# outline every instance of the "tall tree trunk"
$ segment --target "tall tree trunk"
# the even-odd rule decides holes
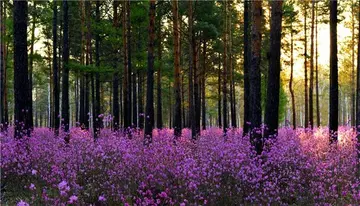
[[[251,11],[250,13],[251,1],[249,0],[245,0],[244,3],[244,117],[243,132],[243,136],[247,135],[249,131],[250,113],[250,99],[249,95],[250,89],[249,71],[251,66],[251,48],[249,43],[250,41],[250,23]]]
[[[293,128],[295,131],[296,127],[296,114],[295,97],[293,87],[293,82],[294,64],[294,31],[292,23],[291,24],[291,55],[290,62],[291,70],[290,74],[289,89],[291,96],[292,112],[292,116]]]
[[[148,144],[152,142],[152,132],[154,125],[154,89],[153,91],[154,83],[154,75],[153,77],[154,69],[154,51],[155,29],[155,16],[156,2],[155,0],[151,0],[150,2],[149,15],[149,35],[148,56],[148,60],[147,83],[146,104],[145,117],[146,115],[145,121],[144,144]]]
[[[134,107],[137,105],[133,105],[132,100],[132,84],[136,82],[132,82],[132,70],[131,51],[131,15],[130,0],[127,0],[126,3],[126,44],[127,50],[126,48],[127,56],[126,54],[127,60],[127,69],[128,71],[127,75],[128,81],[128,90],[127,97],[128,101],[129,101],[127,106],[128,106],[129,115],[128,118],[129,126],[131,126],[132,120],[131,112],[132,106]]]
[[[262,114],[261,105],[261,75],[260,71],[261,51],[261,39],[263,11],[262,10],[262,0],[252,2],[252,16],[251,55],[251,66],[249,72],[249,79],[251,83],[249,92],[250,106],[250,114],[251,126],[250,124],[251,134],[250,138],[252,144],[255,148],[257,154],[261,154],[263,145],[261,133],[261,112]]]
[[[20,138],[24,135],[23,131],[28,135],[30,135],[30,128],[31,124],[29,121],[28,114],[31,100],[29,95],[29,91],[28,64],[27,41],[27,21],[28,5],[27,1],[16,1],[12,4],[14,5],[13,12],[14,50],[14,93],[15,105],[14,109],[15,121],[15,129],[14,134],[15,138]]]
[[[1,95],[1,100],[0,104],[1,104],[0,110],[1,114],[0,119],[1,117],[1,131],[7,131],[8,124],[7,95],[7,64],[6,45],[5,40],[6,28],[5,24],[6,18],[6,6],[5,1],[1,1],[0,4],[0,27],[1,31],[0,36],[1,37],[0,42],[0,67],[1,83],[0,88],[1,86],[1,90],[0,97]]]
[[[218,75],[218,126],[221,127],[222,127],[222,115],[221,104],[222,100],[221,93],[221,56],[219,52],[219,58]]]
[[[29,109],[27,117],[29,122],[30,122],[30,127],[33,128],[33,105],[32,94],[33,82],[32,77],[33,71],[34,51],[35,37],[36,19],[36,6],[37,4],[35,0],[33,3],[33,8],[32,14],[33,12],[32,19],[31,38],[29,61],[29,77],[28,75],[29,81],[29,93],[28,93],[30,101],[29,104]]]
[[[313,95],[314,77],[314,34],[315,16],[315,0],[312,0],[312,6],[311,25],[311,34],[310,57],[310,77],[309,96],[309,125],[312,130],[314,125],[313,110]]]
[[[55,135],[59,135],[60,117],[60,100],[59,79],[59,74],[57,60],[57,46],[58,48],[57,41],[57,3],[55,0],[53,10],[53,26],[52,30],[53,38],[53,84],[54,108],[54,118],[53,116],[54,121],[54,125]]]
[[[228,21],[228,45],[229,55],[228,53],[229,59],[228,65],[229,69],[228,71],[230,78],[229,87],[230,85],[230,103],[231,123],[231,127],[235,128],[237,127],[236,122],[235,102],[234,99],[235,95],[234,80],[234,68],[235,70],[233,63],[232,44],[232,7],[231,2],[233,1],[229,1],[229,6],[230,10],[228,16],[229,14]]]
[[[281,48],[281,42],[282,20],[282,10],[283,0],[277,1],[271,1],[271,14],[270,37],[270,52],[269,65],[267,87],[267,97],[265,113],[265,125],[268,127],[265,131],[265,139],[273,136],[277,136],[278,123],[279,117],[279,108],[280,86],[280,74],[281,68],[280,64]]]
[[[338,117],[338,102],[339,104],[338,95],[338,70],[337,47],[337,1],[330,1],[330,99],[330,109],[329,122],[330,138],[330,142],[333,143],[337,142]]]
[[[195,46],[194,47],[195,40],[193,28],[193,20],[194,22],[193,15],[193,1],[191,0],[188,2],[189,8],[188,6],[189,26],[188,30],[189,34],[188,33],[189,41],[189,72],[188,76],[189,82],[189,99],[188,97],[189,103],[189,109],[188,116],[191,129],[191,135],[193,139],[196,139],[197,132],[196,131],[196,113],[194,97],[194,75],[194,61],[193,59],[195,55],[193,54]]]
[[[122,21],[123,31],[123,51],[124,61],[123,59],[124,67],[124,72],[123,76],[124,82],[123,88],[124,92],[123,97],[124,95],[124,104],[123,102],[124,108],[123,113],[124,123],[124,127],[126,133],[131,125],[131,101],[130,103],[131,96],[130,91],[129,91],[131,86],[130,85],[129,76],[131,76],[128,65],[128,55],[127,48],[128,50],[127,43],[128,39],[127,38],[127,24],[126,26],[127,20],[127,14],[126,16],[127,11],[126,7],[128,6],[127,2],[123,0],[123,8],[122,12],[123,14],[122,18],[123,22]]]
[[[360,35],[358,35],[358,43],[357,48],[358,46],[357,57],[357,81],[356,100],[356,121],[357,141],[358,145],[357,149],[358,153],[358,159],[360,159]],[[359,20],[358,30],[359,28],[359,34],[360,32],[360,22]],[[360,12],[358,12],[358,17],[360,20]],[[360,173],[360,168],[359,168],[358,172]],[[360,167],[360,163],[358,163],[359,167]],[[360,10],[360,6],[359,4],[359,8]]]
[[[352,85],[351,100],[351,124],[354,128],[356,126],[355,122],[356,120],[355,116],[356,98],[356,88],[355,75],[356,77],[355,68],[355,6],[353,2],[354,1],[351,1],[352,5],[351,4],[352,22],[352,41],[351,45],[352,55],[352,82],[351,80],[353,87]]]
[[[62,86],[62,113],[63,125],[65,133],[69,132],[69,64],[68,66],[69,60],[69,39],[68,20],[69,16],[68,15],[68,2],[67,0],[63,0],[63,17],[64,21],[63,30],[63,56],[62,54],[63,59]],[[65,139],[67,143],[69,140],[69,136],[68,135]]]
[[[93,113],[93,128],[94,138],[97,138],[100,133],[101,124],[101,120],[99,116],[101,112],[100,111],[100,75],[98,70],[95,75],[95,102],[93,99],[93,108],[94,106]],[[100,64],[100,37],[98,30],[95,36],[95,58],[96,66],[99,70]],[[100,24],[100,1],[98,0],[96,2],[96,20],[97,24]]]
[[[315,65],[316,77],[316,110],[317,116],[316,114],[317,120],[316,118],[317,124],[317,126],[320,127],[320,112],[319,95],[319,81],[318,74],[319,76],[318,59],[318,6],[316,1],[316,15],[315,34],[316,38],[315,49],[315,55],[316,61]]]
[[[138,72],[139,83],[138,90],[138,98],[139,110],[139,114],[142,114],[140,115],[139,116],[139,126],[140,130],[144,129],[144,97],[143,99],[144,95],[144,75],[140,70],[136,71]]]
[[[92,49],[91,42],[92,38],[91,33],[91,2],[86,0],[85,5],[85,9],[87,20],[86,25],[87,29],[86,38],[86,65],[88,66],[92,64]],[[90,96],[90,87],[91,75],[87,73],[85,73],[84,94],[84,125],[85,129],[89,129],[90,117],[90,100],[89,102]]]
[[[308,107],[309,109],[308,102],[308,80],[307,73],[308,75],[307,66],[307,2],[304,2],[304,22],[304,33],[305,31],[304,38],[304,45],[305,43],[304,52],[304,68],[305,80],[304,84],[305,92],[304,90],[305,96],[305,105],[304,103],[305,109],[305,128],[309,127],[308,126],[309,120],[308,113],[309,115]]]
[[[207,43],[204,39],[203,46],[203,67],[201,77],[202,77],[201,84],[202,84],[201,89],[201,95],[202,99],[201,101],[202,107],[201,105],[202,113],[202,129],[205,130],[206,128],[206,99],[205,97],[206,93],[205,89],[206,73],[206,63],[207,47]]]
[[[173,23],[174,45],[174,77],[175,81],[174,84],[175,100],[174,117],[174,134],[176,138],[181,136],[182,131],[181,124],[181,100],[180,87],[181,89],[180,82],[180,56],[179,54],[180,50],[179,46],[180,42],[179,34],[178,21],[179,17],[178,10],[178,0],[174,0],[173,2],[172,0],[173,19]]]
[[[120,125],[119,124],[119,77],[119,70],[117,64],[118,59],[118,55],[117,50],[118,50],[117,46],[115,46],[114,51],[115,58],[114,65],[115,72],[113,78],[113,102],[112,106],[113,106],[112,110],[113,116],[113,127],[114,131],[118,131]],[[119,2],[118,1],[114,1],[113,4],[113,27],[117,30],[119,26],[118,11]]]
[[[161,79],[162,61],[162,44],[161,37],[162,39],[161,28],[161,19],[159,16],[158,27],[158,50],[158,59],[159,63],[157,71],[157,127],[158,129],[162,129],[163,128],[162,109],[162,92]]]
[[[223,132],[226,137],[228,126],[228,121],[227,116],[228,118],[227,101],[227,91],[228,93],[227,84],[227,79],[228,75],[227,71],[228,63],[228,53],[227,55],[228,47],[228,41],[227,43],[228,35],[228,20],[227,22],[228,16],[228,8],[227,1],[224,2],[225,12],[225,26],[224,41],[223,45],[224,49],[223,64],[223,83],[222,87],[223,93],[223,106],[222,104],[223,110]]]

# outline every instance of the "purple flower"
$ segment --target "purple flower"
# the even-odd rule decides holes
[[[28,206],[30,205],[26,202],[22,200],[19,200],[21,201],[17,203],[17,206]]]
[[[104,195],[100,195],[98,199],[98,200],[102,202],[106,201],[106,199]]]

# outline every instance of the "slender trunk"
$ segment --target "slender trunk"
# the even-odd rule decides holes
[[[154,79],[153,75],[154,71],[154,51],[155,29],[155,16],[156,2],[155,0],[151,0],[150,2],[149,15],[149,35],[148,56],[148,60],[147,83],[146,103],[145,116],[145,125],[144,140],[144,144],[148,144],[152,142],[152,132],[154,124],[154,93],[153,89],[154,85]]]
[[[304,2],[304,13],[305,11],[304,18],[304,33],[305,31],[304,38],[304,45],[305,43],[304,52],[304,68],[305,80],[304,84],[305,92],[304,90],[305,96],[305,105],[304,103],[305,109],[305,123],[304,127],[307,128],[308,126],[309,121],[308,114],[309,114],[308,109],[309,108],[308,103],[308,81],[307,72],[308,74],[307,67],[307,2]]]
[[[201,105],[202,113],[202,129],[205,130],[206,128],[206,102],[205,94],[206,96],[205,90],[206,72],[206,63],[207,47],[207,43],[205,40],[203,43],[203,68],[201,73],[202,78],[201,83],[202,84],[201,89],[201,95],[202,99],[201,101],[202,107]]]
[[[270,37],[270,52],[269,65],[267,87],[267,97],[265,113],[265,125],[268,127],[265,131],[265,138],[277,136],[278,123],[279,119],[279,108],[280,86],[280,75],[281,67],[280,63],[281,51],[281,42],[282,20],[282,9],[283,1],[279,0],[280,1],[271,1],[271,14]]]
[[[320,127],[320,112],[319,95],[319,81],[318,74],[319,76],[318,59],[318,14],[317,1],[316,4],[316,15],[315,34],[316,38],[315,49],[315,54],[316,62],[315,60],[316,81],[316,114],[317,120],[316,118],[317,124],[317,126]]]
[[[292,23],[291,24],[291,54],[290,63],[291,69],[289,85],[289,89],[291,96],[292,112],[292,116],[293,128],[295,131],[296,127],[296,114],[295,97],[293,87],[293,82],[294,64],[294,31]]]
[[[29,91],[28,64],[27,41],[27,21],[28,5],[27,1],[16,1],[13,3],[14,9],[13,8],[14,40],[14,93],[15,105],[14,109],[15,123],[15,129],[14,134],[15,138],[20,138],[25,134],[30,135],[30,127],[31,125],[28,118],[27,119],[31,99],[29,97]]]
[[[228,50],[228,41],[227,43],[228,35],[228,20],[227,22],[228,16],[228,8],[227,1],[224,2],[225,12],[225,26],[224,41],[223,45],[224,49],[223,64],[223,86],[222,84],[223,95],[223,132],[226,137],[228,126],[228,121],[227,116],[228,118],[227,103],[227,80],[228,58],[227,52]]]
[[[33,124],[33,105],[32,94],[33,82],[32,78],[33,70],[33,63],[35,38],[36,19],[36,14],[35,12],[37,3],[34,0],[33,9],[32,21],[31,36],[31,40],[29,60],[29,93],[28,93],[30,101],[29,104],[29,109],[27,117],[30,124],[30,128],[32,129],[34,125]]]
[[[263,13],[262,8],[262,0],[252,2],[252,21],[251,50],[251,66],[249,72],[249,79],[251,83],[249,92],[250,106],[250,114],[251,126],[250,124],[251,134],[250,138],[252,144],[255,148],[257,154],[261,154],[263,145],[262,141],[261,128],[261,116],[262,112],[261,105],[261,75],[260,71],[261,51],[261,33]]]
[[[187,3],[189,4],[188,10],[189,20],[189,31],[188,29],[189,35],[188,33],[189,39],[189,73],[188,77],[189,81],[189,109],[188,116],[191,129],[191,135],[193,139],[196,139],[197,132],[196,131],[196,112],[194,98],[194,66],[195,66],[193,62],[194,62],[193,58],[195,58],[193,53],[194,51],[193,47],[194,48],[193,44],[195,41],[193,29],[193,1],[191,0]]]
[[[127,8],[126,10],[127,5],[127,1],[123,1],[123,6],[122,4],[123,9],[122,11],[123,15],[122,17],[123,23],[122,21],[123,33],[123,57],[124,57],[123,61],[124,65],[124,69],[123,80],[124,80],[123,89],[124,93],[123,94],[123,101],[124,108],[123,112],[124,124],[124,129],[127,131],[131,125],[130,126],[131,120],[131,104],[130,99],[131,95],[129,95],[130,89],[130,84],[128,76],[132,74],[129,74],[128,65],[128,55],[127,48],[128,50],[127,43],[127,28],[126,24],[127,20],[127,14],[126,16]]]
[[[221,57],[219,52],[219,58],[218,75],[218,126],[221,127],[222,127],[222,115],[221,104],[222,100],[221,93]]]
[[[250,113],[250,99],[249,95],[250,89],[250,82],[249,78],[250,74],[249,72],[251,64],[251,48],[249,43],[250,41],[250,19],[251,13],[249,9],[250,9],[251,5],[251,1],[247,0],[245,0],[244,3],[244,117],[243,132],[243,136],[247,135],[249,131]]]
[[[62,86],[62,113],[63,125],[65,133],[69,132],[69,65],[68,67],[69,59],[69,34],[68,17],[69,19],[68,12],[69,8],[68,7],[68,2],[67,0],[63,0],[63,54],[62,56],[63,58]],[[67,142],[69,141],[69,137],[67,136],[65,140]]]
[[[314,37],[315,11],[315,0],[312,0],[312,7],[311,26],[311,34],[310,57],[310,77],[309,96],[309,125],[312,130],[314,125],[313,110],[313,95],[314,77]]]
[[[113,127],[114,131],[118,131],[119,127],[119,74],[119,69],[117,64],[118,60],[118,55],[117,51],[118,49],[115,45],[114,52],[115,57],[114,62],[114,66],[115,72],[113,78],[113,99],[112,110],[113,118]],[[118,12],[118,7],[119,3],[118,1],[114,1],[113,4],[113,27],[116,29],[118,29],[119,25]]]
[[[60,117],[60,99],[59,80],[59,76],[57,57],[57,46],[58,48],[57,41],[57,4],[58,3],[54,2],[53,15],[53,26],[52,30],[53,36],[53,83],[54,107],[54,118],[53,116],[54,121],[54,125],[55,135],[59,135]]]
[[[143,73],[138,70],[138,76],[139,80],[138,93],[139,114],[139,127],[141,130],[144,129],[144,107],[143,109],[144,101],[144,81]]]
[[[132,82],[132,71],[131,52],[131,18],[130,20],[131,15],[131,11],[130,4],[131,0],[127,0],[126,2],[125,0],[126,8],[126,44],[127,50],[126,48],[127,56],[126,54],[127,60],[127,70],[128,86],[127,101],[128,99],[127,109],[129,112],[127,119],[128,118],[129,127],[131,127],[134,125],[131,125],[132,121],[131,112],[132,107],[135,107],[136,105],[132,103],[132,90],[131,85],[136,82]]]
[[[178,21],[179,17],[178,10],[178,0],[174,0],[173,2],[172,0],[173,19],[173,23],[174,45],[174,80],[175,78],[174,86],[175,98],[174,119],[174,134],[176,138],[181,136],[182,131],[181,124],[181,100],[180,87],[181,89],[180,82],[180,58],[179,54],[180,50],[179,46],[180,42],[179,34]]]
[[[229,37],[229,63],[230,87],[230,101],[231,121],[231,127],[236,128],[237,126],[236,119],[235,100],[234,102],[235,96],[234,77],[234,68],[235,70],[233,63],[234,63],[232,51],[232,13],[231,15],[232,10],[231,1],[229,2],[230,6],[229,19],[228,31]]]
[[[360,119],[360,35],[358,35],[357,56],[357,81],[356,100],[356,121],[357,141],[358,145],[357,149],[358,153],[358,159],[360,159]],[[360,32],[360,22],[359,20],[358,30],[359,28],[359,34]],[[360,20],[360,12],[358,12],[358,17]],[[360,163],[358,163],[359,167],[360,167]],[[360,168],[359,168],[358,172],[360,172]],[[360,6],[359,4],[359,8],[360,10]]]
[[[352,41],[351,45],[352,55],[352,82],[351,80],[353,87],[352,85],[351,99],[351,103],[352,107],[351,108],[351,126],[355,127],[355,114],[356,100],[355,102],[356,96],[356,88],[355,75],[356,77],[355,68],[355,10],[355,6],[353,2],[354,1],[351,1],[352,5],[351,4],[352,22]]]
[[[162,109],[162,90],[161,81],[162,63],[162,44],[161,40],[162,36],[161,31],[161,18],[159,18],[158,27],[158,38],[157,36],[158,42],[158,59],[159,63],[157,71],[157,127],[158,129],[162,129],[163,128]]]
[[[95,102],[93,99],[93,108],[94,106],[93,113],[93,128],[94,138],[97,138],[100,133],[101,124],[101,120],[99,116],[101,112],[100,111],[100,76],[99,72],[96,72],[95,77],[95,87],[93,92],[95,92]],[[100,36],[98,31],[95,36],[95,59],[96,67],[99,68],[100,66]],[[98,0],[96,2],[96,21],[99,25],[100,21],[100,1]]]
[[[329,119],[330,141],[332,143],[336,143],[337,141],[338,118],[338,102],[339,104],[338,95],[338,70],[337,47],[337,1],[330,1],[330,99],[330,112]]]
[[[5,24],[6,18],[6,6],[5,1],[1,1],[0,4],[0,30],[1,28],[0,37],[0,67],[1,85],[0,83],[1,90],[0,97],[1,95],[1,100],[0,104],[1,104],[0,110],[1,114],[0,116],[1,120],[1,131],[6,131],[7,129],[8,124],[7,97],[7,68],[6,45],[5,40],[6,28]]]

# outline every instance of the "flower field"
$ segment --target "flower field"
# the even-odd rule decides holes
[[[173,138],[173,131],[169,129],[155,130],[153,144],[144,147],[142,133],[134,132],[131,139],[104,129],[95,143],[90,133],[76,128],[71,131],[70,143],[66,145],[61,134],[56,138],[48,128],[36,128],[31,137],[15,141],[11,131],[6,135],[1,135],[1,174],[2,204],[7,205],[182,205],[328,205],[360,205],[359,181],[356,177],[357,168],[356,135],[352,128],[342,127],[339,130],[339,141],[336,147],[329,146],[328,128],[322,128],[306,132],[302,129],[294,130],[287,128],[280,129],[278,139],[267,142],[262,156],[256,156],[252,149],[248,137],[242,137],[241,130],[229,131],[228,137],[224,139],[221,129],[213,128],[203,131],[201,137],[196,141],[190,141],[190,130],[183,130],[183,136],[175,142]]]

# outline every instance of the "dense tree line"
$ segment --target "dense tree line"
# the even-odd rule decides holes
[[[125,132],[130,139],[133,132],[144,130],[144,144],[151,143],[153,128],[173,127],[175,137],[181,136],[182,128],[190,128],[194,141],[209,126],[221,126],[225,137],[230,130],[239,126],[243,127],[243,135],[250,134],[251,140],[257,151],[261,153],[264,139],[276,136],[279,125],[296,127],[301,126],[311,129],[315,126],[328,125],[331,133],[330,142],[336,142],[338,124],[346,124],[348,115],[352,126],[359,125],[359,48],[357,67],[355,61],[355,47],[358,30],[355,25],[359,18],[359,2],[343,2],[334,1],[327,2],[263,1],[122,1],[37,1],[1,1],[1,62],[0,66],[1,78],[1,122],[3,131],[14,124],[17,139],[30,134],[34,125],[51,127],[58,136],[60,128],[68,133],[71,127],[78,126],[85,130],[91,129],[96,140],[102,128],[109,127],[118,132]],[[351,81],[345,84],[339,71],[337,25],[341,20],[341,13],[348,9],[351,16],[350,28],[352,34],[350,43],[351,63],[341,59],[341,66],[350,64]],[[319,79],[325,71],[318,61],[319,24],[330,24],[330,35],[329,82]],[[294,63],[303,57],[303,79],[295,76]],[[328,121],[322,111],[320,101],[325,105],[329,105]],[[329,95],[329,103],[325,103],[321,96]],[[289,78],[283,76],[284,70],[289,70]],[[310,40],[310,53],[308,46]]]

